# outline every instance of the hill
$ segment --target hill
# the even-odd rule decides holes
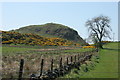
[[[57,37],[65,39],[76,42],[79,42],[81,44],[85,44],[85,41],[79,36],[77,31],[71,28],[70,28],[67,26],[59,24],[51,23],[46,23],[48,24],[40,25],[34,25],[26,26],[15,30],[11,30],[13,31],[21,33],[29,33],[36,34],[41,36],[50,37]]]
[[[73,41],[64,40],[66,39],[57,38],[53,37],[55,38],[49,38],[40,36],[35,34],[29,33],[21,34],[23,33],[13,32],[1,31],[2,35],[0,38],[2,38],[1,41],[2,39],[2,44],[23,44],[34,45],[47,46],[45,45],[50,46],[63,46],[76,45],[80,45],[72,42]]]

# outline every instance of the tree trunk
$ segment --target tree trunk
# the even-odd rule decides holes
[[[102,42],[99,42],[98,44],[98,48],[104,49],[103,48]]]

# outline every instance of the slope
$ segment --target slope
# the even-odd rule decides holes
[[[66,46],[73,45],[77,45],[77,44],[67,40],[59,38],[50,38],[44,37],[34,34],[28,33],[24,34],[16,32],[12,32],[2,31],[2,35],[1,39],[2,37],[1,41],[2,39],[2,44],[24,44],[33,45],[48,46]]]
[[[70,28],[67,26],[65,26],[61,24],[51,23],[46,23],[48,24],[40,25],[32,25],[24,27],[14,30],[11,31],[13,31],[21,33],[29,33],[36,34],[41,36],[50,37],[57,37],[65,39],[76,42],[79,42],[81,44],[85,44],[85,41],[78,35],[77,31],[73,30],[75,29]]]

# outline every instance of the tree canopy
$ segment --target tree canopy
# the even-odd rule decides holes
[[[108,38],[110,38],[110,33],[112,30],[110,26],[110,18],[108,16],[104,16],[103,15],[93,18],[92,19],[87,21],[86,23],[86,27],[88,27],[88,30],[90,34],[89,37],[91,37],[93,40],[94,38],[94,40],[98,45],[99,48],[103,48],[102,45],[102,41],[103,37]]]

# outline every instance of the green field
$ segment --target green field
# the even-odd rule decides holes
[[[13,56],[11,55],[25,54],[37,54],[35,53],[39,54],[43,54],[50,53],[50,54],[55,53],[53,54],[57,53],[55,54],[61,53],[59,54],[64,53],[71,53],[84,52],[94,50],[92,48],[88,48],[86,49],[78,47],[74,47],[70,46],[69,47],[59,46],[38,46],[24,45],[3,45],[2,48],[2,55],[6,55],[5,56],[9,55]],[[55,49],[53,50],[46,50],[48,49]],[[43,51],[41,49],[47,49]],[[60,49],[61,47],[62,49],[63,50]],[[67,49],[64,49],[65,48]]]
[[[72,70],[69,75],[68,73],[65,77],[66,78],[118,78],[118,52],[119,48],[118,47],[118,43],[110,43],[105,45],[104,44],[104,49],[101,49],[99,52],[99,63],[95,63],[94,68],[94,69],[87,71],[89,72],[84,72],[81,70],[77,71],[79,70],[76,71],[76,69]],[[84,66],[83,64],[82,67]],[[82,72],[82,76],[81,74]]]
[[[40,64],[41,59],[44,59],[45,61],[44,65],[45,65],[44,71],[48,70],[50,67],[50,63],[51,59],[54,59],[54,68],[60,67],[59,66],[59,61],[62,56],[63,60],[63,63],[66,63],[66,59],[67,57],[71,58],[69,57],[80,54],[82,55],[82,52],[87,52],[92,50],[94,49],[90,48],[85,49],[80,47],[70,46],[66,47],[62,46],[38,46],[22,45],[2,45],[2,60],[3,70],[2,68],[3,72],[3,77],[6,78],[6,77],[9,78],[12,76],[14,77],[18,77],[18,73],[19,69],[20,59],[24,59],[25,63],[24,66],[24,70],[23,77],[24,77],[28,78],[30,74],[35,73],[35,74],[39,74]]]
[[[54,46],[48,46],[44,47],[38,46],[18,45],[3,45],[2,48],[2,55],[4,75],[3,77],[12,77],[10,76],[18,77],[19,65],[20,60],[22,57],[25,61],[24,70],[24,76],[22,77],[27,77],[32,73],[38,74],[39,72],[39,67],[40,61],[41,59],[45,59],[46,62],[45,63],[46,67],[43,69],[46,70],[50,67],[50,60],[53,59],[55,60],[55,63],[54,68],[58,67],[59,61],[59,60],[62,56],[64,62],[66,61],[66,57],[70,57],[72,54],[73,56],[83,52],[85,52],[93,50],[93,49],[88,48],[86,49],[78,47],[68,46],[69,47],[64,47],[58,46],[60,47]],[[118,43],[109,43],[105,45],[104,44],[104,49],[101,49],[99,52],[99,53],[92,57],[91,61],[85,61],[89,64],[87,65],[83,64],[80,68],[80,70],[74,69],[68,74],[62,77],[67,78],[117,78],[118,76]],[[41,50],[41,49],[47,49],[42,51]],[[53,50],[48,50],[50,49],[55,49]],[[63,49],[61,49],[59,48],[63,48]],[[64,49],[64,48],[68,48],[66,49]],[[88,68],[88,70],[85,69]],[[17,66],[14,66],[15,65]]]

